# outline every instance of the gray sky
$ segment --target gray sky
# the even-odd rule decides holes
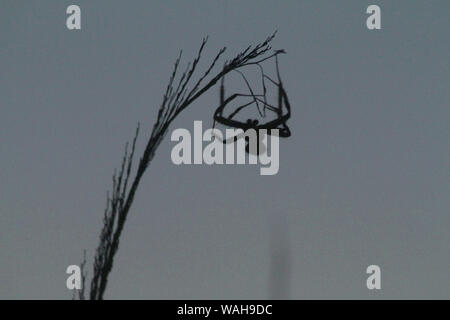
[[[288,298],[449,298],[449,207],[449,26],[449,1],[43,1],[2,1],[0,21],[0,298],[71,298],[65,286],[67,265],[80,263],[83,249],[87,249],[90,276],[93,256],[98,240],[106,194],[114,168],[119,166],[125,142],[132,138],[137,121],[142,122],[138,153],[148,137],[178,50],[184,49],[185,62],[196,54],[203,35],[211,36],[203,61],[208,61],[221,46],[227,45],[227,59],[278,29],[273,45],[288,52],[280,60],[282,77],[292,105],[291,138],[280,141],[280,170],[277,176],[260,176],[258,166],[174,166],[169,158],[173,143],[166,137],[143,180],[127,222],[105,298],[210,298],[270,298],[271,256],[278,246],[284,245],[289,264],[287,292]],[[215,87],[175,121],[171,128],[192,128],[194,119],[210,124],[219,93]],[[65,25],[65,8],[75,2],[82,10],[82,31],[68,31]],[[369,4],[379,4],[382,11],[382,30],[370,31],[365,27],[366,9]],[[382,291],[367,290],[365,269],[372,263],[381,266]],[[284,237],[272,236],[277,229]]]

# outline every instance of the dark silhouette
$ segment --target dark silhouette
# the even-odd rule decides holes
[[[143,153],[139,159],[135,176],[131,180],[131,174],[134,160],[136,143],[140,130],[138,123],[132,145],[129,153],[127,142],[120,170],[114,173],[112,178],[113,182],[111,195],[107,194],[106,207],[104,212],[103,225],[100,235],[100,242],[96,251],[90,288],[89,299],[103,299],[108,282],[108,277],[113,267],[114,258],[118,250],[121,235],[138,187],[143,176],[154,156],[171,123],[178,115],[227,74],[245,66],[254,64],[260,66],[261,62],[275,57],[285,51],[279,50],[263,58],[271,50],[270,43],[277,33],[274,33],[263,42],[253,47],[249,46],[231,60],[227,60],[222,69],[205,84],[201,85],[212,71],[217,62],[225,51],[225,47],[220,50],[204,73],[195,83],[192,78],[207,42],[207,38],[203,39],[196,57],[176,81],[178,69],[182,52],[177,58],[159,109],[157,119]],[[270,128],[282,125],[287,128],[284,124],[289,117],[280,115],[279,121],[263,125]],[[281,98],[288,107],[287,97],[278,74]],[[84,300],[84,290],[79,292],[79,298]],[[83,289],[85,285],[85,274],[83,269]],[[255,101],[260,98],[252,94]],[[268,104],[265,108],[272,108]]]
[[[225,91],[224,82],[225,76],[222,77],[220,96],[220,104],[214,114],[214,121],[230,127],[242,129],[244,132],[250,129],[258,130],[261,129],[266,129],[268,134],[271,134],[271,129],[279,129],[279,135],[282,137],[288,137],[292,134],[286,123],[291,115],[291,110],[287,94],[283,86],[279,72],[278,59],[278,54],[286,52],[279,50],[272,55],[260,61],[252,63],[258,65],[260,68],[264,93],[259,95],[254,94],[244,74],[238,70],[234,70],[242,76],[249,89],[250,94],[242,94],[236,93],[225,99]],[[245,122],[232,119],[241,111],[251,105],[256,105],[261,115],[265,117],[267,109],[275,113],[277,117],[276,119],[260,124],[257,119],[247,119]],[[260,63],[272,57],[275,57],[278,83],[265,74],[263,69]],[[275,107],[267,102],[266,95],[267,89],[265,83],[266,79],[273,83],[278,89],[278,106]],[[238,97],[252,97],[253,101],[242,105],[236,108],[231,114],[226,117],[223,114],[225,107],[233,100]],[[259,108],[260,103],[263,107],[263,113]]]

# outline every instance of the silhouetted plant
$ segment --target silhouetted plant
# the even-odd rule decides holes
[[[151,135],[139,160],[135,176],[131,180],[131,176],[135,154],[135,149],[140,130],[138,123],[130,150],[127,142],[120,170],[114,173],[112,179],[112,191],[107,197],[103,220],[103,227],[100,234],[100,242],[96,250],[89,295],[89,299],[103,299],[108,282],[108,277],[113,267],[114,258],[118,250],[120,238],[137,190],[141,180],[163,138],[172,122],[179,114],[213,86],[228,73],[248,65],[257,64],[285,52],[279,49],[268,55],[266,54],[271,50],[270,43],[277,33],[274,33],[263,42],[253,47],[249,46],[231,60],[225,61],[223,68],[206,83],[201,85],[210,74],[225,51],[225,47],[219,51],[207,69],[189,89],[193,75],[196,70],[208,38],[203,39],[196,57],[186,68],[176,82],[182,51],[177,58],[159,109],[156,122],[153,127]],[[82,284],[84,289],[85,283],[84,259],[82,266]],[[84,299],[84,290],[79,292],[79,299]]]

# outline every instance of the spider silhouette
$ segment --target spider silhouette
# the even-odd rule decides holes
[[[226,98],[225,95],[224,76],[221,80],[220,95],[220,104],[214,114],[214,121],[213,128],[217,122],[226,126],[238,129],[242,129],[243,133],[222,141],[225,144],[233,142],[242,137],[250,129],[255,129],[258,143],[257,152],[258,155],[260,151],[260,141],[259,137],[260,133],[259,129],[266,129],[267,134],[272,135],[272,129],[278,129],[278,135],[281,137],[287,137],[291,136],[291,132],[286,123],[291,115],[291,109],[287,94],[283,86],[279,72],[278,61],[276,54],[276,69],[278,81],[274,80],[265,74],[259,63],[254,63],[260,68],[264,93],[262,94],[254,94],[250,85],[243,73],[238,70],[234,70],[242,76],[251,94],[236,93]],[[256,104],[258,111],[262,117],[266,117],[266,109],[276,114],[276,119],[261,124],[258,119],[247,119],[246,122],[232,119],[238,114],[247,107]],[[274,106],[268,103],[266,97],[266,91],[265,80],[268,80],[278,88],[278,106]],[[251,102],[239,106],[231,113],[227,116],[224,116],[224,111],[227,105],[238,97],[249,97],[253,98]],[[246,135],[247,146],[246,144],[246,152],[250,154],[249,147],[249,140]],[[260,104],[263,108],[263,111],[260,110]]]

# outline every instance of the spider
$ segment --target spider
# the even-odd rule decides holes
[[[287,95],[282,83],[279,72],[277,55],[276,57],[276,67],[278,83],[264,73],[261,66],[257,63],[261,71],[262,83],[263,83],[264,93],[258,95],[254,94],[247,80],[241,71],[235,70],[242,76],[251,94],[236,93],[225,99],[224,76],[221,80],[220,95],[220,104],[214,114],[214,128],[216,122],[220,123],[226,126],[243,130],[243,133],[226,140],[221,141],[225,144],[233,142],[242,137],[250,129],[255,129],[258,142],[260,141],[259,137],[260,129],[266,129],[267,134],[272,135],[272,129],[279,129],[279,137],[288,137],[292,134],[286,123],[291,115],[291,110]],[[238,113],[248,106],[255,103],[261,116],[265,117],[266,109],[274,112],[277,118],[262,124],[256,119],[248,119],[244,122],[233,119]],[[278,108],[266,102],[266,95],[265,78],[273,83],[278,89]],[[238,97],[250,97],[254,100],[239,106],[229,116],[224,116],[223,113],[226,105]],[[249,153],[249,141],[246,135],[247,146],[246,144],[246,152]],[[263,104],[263,113],[259,108],[259,104]],[[258,143],[257,154],[259,154],[260,145]]]

